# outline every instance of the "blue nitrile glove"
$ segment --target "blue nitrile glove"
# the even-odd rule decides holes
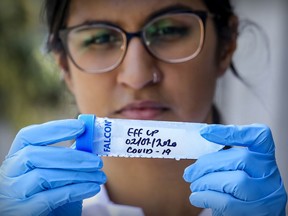
[[[82,200],[92,196],[99,192],[101,184],[106,181],[106,175],[100,170],[103,164],[101,159],[95,155],[65,147],[47,146],[48,145],[66,140],[74,139],[84,131],[84,124],[79,120],[60,120],[39,125],[35,125],[24,128],[17,135],[5,160],[0,169],[0,216],[20,215],[23,216],[29,215],[33,216],[44,215],[81,215],[82,209]]]
[[[190,199],[191,204],[201,208],[211,208],[214,216],[218,215],[231,216],[244,216],[249,215],[258,216],[262,215],[273,216],[285,216],[285,206],[287,199],[287,195],[276,164],[274,144],[270,129],[267,126],[255,124],[248,126],[237,126],[211,125],[204,128],[200,133],[206,139],[217,144],[231,146],[241,146],[246,148],[233,148],[205,155],[201,157],[192,165],[186,168],[184,174],[184,179],[188,182],[192,183],[190,187],[192,192]]]

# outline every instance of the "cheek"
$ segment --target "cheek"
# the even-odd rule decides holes
[[[188,121],[201,122],[205,121],[210,111],[213,100],[215,88],[216,78],[212,69],[207,66],[196,67],[193,63],[193,67],[188,64],[184,67],[178,67],[177,72],[171,73],[167,78],[166,87],[167,91],[166,96],[169,95],[170,99],[175,106],[175,111],[180,118],[184,121]]]
[[[183,120],[198,122],[202,122],[206,121],[212,106],[214,95],[216,83],[218,76],[218,72],[219,68],[216,59],[216,43],[214,38],[210,38],[208,37],[201,53],[194,59],[188,62],[181,64],[175,65],[171,65],[168,70],[172,70],[164,74],[167,76],[166,86],[169,90],[169,94],[173,100],[173,104],[177,104],[175,109],[179,117]]]
[[[112,91],[111,86],[111,79],[103,78],[103,76],[98,74],[97,75],[93,74],[89,74],[77,71],[78,72],[72,72],[73,89],[73,93],[80,113],[90,113],[95,114],[99,116],[105,116],[109,112],[108,108],[109,106],[109,102],[108,98],[111,98]],[[111,91],[108,90],[111,89]]]

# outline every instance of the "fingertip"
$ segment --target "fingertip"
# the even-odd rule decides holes
[[[104,164],[102,158],[92,153],[83,151],[70,149],[71,151],[75,151],[74,155],[75,155],[74,159],[72,158],[70,159],[76,162],[80,162],[80,166],[87,170],[91,169],[93,170],[97,169],[98,170],[103,168]],[[75,157],[77,157],[77,160],[75,160]]]
[[[209,124],[211,125],[207,125],[200,130],[200,135],[205,139],[216,144],[223,145],[227,145],[226,139],[225,139],[227,135],[226,130],[227,130],[227,126],[222,125],[218,124]]]
[[[102,174],[102,184],[105,184],[107,181],[107,177],[105,173],[103,171]]]
[[[103,168],[103,164],[104,166],[103,161],[99,156],[97,156],[99,159],[98,163],[98,167],[99,169]]]
[[[77,187],[77,189],[73,191],[72,192],[70,197],[72,201],[76,201],[85,199],[93,196],[99,193],[101,189],[100,184],[93,182],[94,183],[90,182],[92,183],[86,183],[78,184],[75,188]]]
[[[217,134],[209,133],[204,133],[206,134],[201,134],[202,137],[207,140],[214,143],[215,144],[221,145],[226,146],[224,145],[229,145],[229,144],[225,138],[223,140],[223,136],[218,136]]]
[[[189,179],[188,175],[185,173],[184,173],[182,177],[183,177],[183,178],[188,184],[190,182]]]
[[[67,119],[65,120],[60,120],[63,125],[63,126],[68,127],[77,131],[79,131],[80,135],[81,134],[85,131],[85,126],[84,122],[78,119]]]
[[[93,196],[94,196],[99,193],[101,189],[100,184],[96,183],[92,182],[94,183],[82,183],[82,184],[78,186],[78,190],[80,191],[74,192],[74,194],[71,193],[71,201],[77,201],[89,198]]]
[[[75,119],[62,119],[64,120],[59,120],[43,123],[45,124],[39,125],[41,126],[39,129],[54,131],[55,134],[63,134],[63,139],[74,139],[82,134],[85,130],[85,125],[81,120]]]
[[[219,130],[217,129],[221,128],[222,125],[220,124],[206,124],[202,129],[201,127],[200,134],[200,135],[204,134],[208,134],[215,131],[215,130]]]
[[[186,168],[185,169],[182,177],[183,177],[184,180],[189,183],[190,182],[191,184],[191,169],[193,169],[193,166],[192,168],[193,165],[191,165]]]
[[[100,185],[96,184],[93,184],[92,188],[93,186],[94,188],[94,192],[95,194],[99,193],[101,189]]]
[[[209,208],[207,207],[209,206],[205,205],[205,201],[204,203],[201,197],[201,193],[199,192],[194,192],[190,195],[189,199],[190,203],[194,206],[200,208]]]

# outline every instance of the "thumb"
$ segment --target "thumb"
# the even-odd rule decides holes
[[[42,124],[36,125],[32,125],[24,128],[20,130],[13,142],[8,155],[9,156],[13,154],[28,145],[37,145],[42,146],[52,144],[59,142],[73,139],[82,134],[85,129],[84,123],[82,121],[74,119],[69,119],[67,120],[63,120],[53,121]]]
[[[268,126],[261,124],[244,125],[244,126],[212,124],[213,125],[208,125],[202,129],[201,129],[200,133],[202,137],[209,141],[222,145],[233,146],[237,146],[248,147],[249,150],[260,153],[270,153],[274,152],[275,148],[271,130]]]

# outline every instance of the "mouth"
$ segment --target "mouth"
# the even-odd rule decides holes
[[[138,101],[140,102],[135,102],[127,105],[116,112],[116,114],[123,118],[131,119],[150,120],[154,120],[159,119],[161,115],[162,115],[169,110],[169,108],[157,102],[151,101]]]

